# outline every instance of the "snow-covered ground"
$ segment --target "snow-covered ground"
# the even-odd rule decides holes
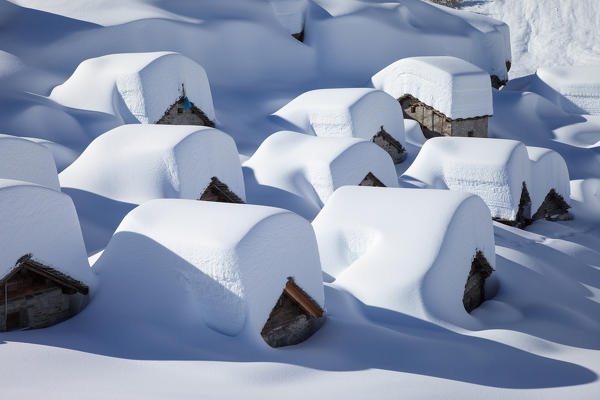
[[[301,1],[279,0],[82,0],[78,1],[0,0],[0,133],[27,139],[0,136],[0,180],[1,271],[11,268],[24,251],[38,253],[94,287],[89,305],[75,317],[46,329],[0,332],[0,379],[2,398],[162,399],[167,398],[401,398],[598,398],[600,387],[600,116],[569,111],[545,92],[528,90],[528,81],[516,81],[503,90],[492,90],[493,116],[489,120],[489,137],[522,141],[523,162],[547,183],[563,173],[559,157],[565,160],[570,182],[571,221],[536,221],[524,230],[490,221],[490,211],[479,197],[450,190],[342,187],[369,168],[390,187],[417,159],[424,141],[417,123],[407,120],[393,132],[405,143],[409,157],[395,168],[389,156],[374,144],[355,138],[324,138],[278,130],[289,129],[275,113],[304,93],[324,89],[349,89],[337,93],[371,93],[371,76],[402,57],[457,56],[502,80],[507,78],[506,61],[512,61],[511,78],[558,65],[599,65],[600,3],[595,0],[464,0],[462,9],[453,10],[424,1],[325,0]],[[325,325],[304,343],[279,349],[269,348],[256,334],[281,286],[281,280],[294,275],[327,314]],[[179,81],[191,78],[198,71],[199,102],[213,100],[216,129],[141,125],[123,127],[125,111],[137,110],[151,122],[159,111],[142,110],[144,104],[170,105],[179,93]],[[471,257],[479,249],[495,269],[486,286],[487,301],[468,315],[459,305]],[[226,205],[192,201],[219,165],[235,178],[227,184],[253,205]],[[138,61],[151,57],[174,59],[156,74],[143,75],[143,64],[123,66],[124,54]],[[345,112],[371,122],[381,110],[368,107]],[[485,145],[474,159],[495,162],[499,155]],[[363,137],[352,132],[354,118],[339,118],[335,129]],[[345,94],[332,108],[347,111],[357,98]],[[60,174],[61,192],[54,190],[56,175],[49,151]],[[396,125],[403,119],[385,110],[381,113]],[[581,89],[580,81],[573,79],[560,87]],[[303,25],[304,43],[290,36]],[[131,85],[118,86],[122,70]],[[332,182],[307,184],[313,176]],[[324,284],[316,278],[320,261]]]

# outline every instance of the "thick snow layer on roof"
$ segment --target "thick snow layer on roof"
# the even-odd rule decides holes
[[[275,14],[280,23],[288,30],[290,34],[296,34],[303,31],[308,8],[308,0],[270,0],[271,5]]]
[[[69,196],[52,189],[32,183],[14,180],[0,179],[0,232],[2,236],[0,243],[0,277],[5,276],[15,265],[19,258],[30,253],[34,260],[51,267],[91,287],[95,284],[95,277],[89,265],[75,208]]]
[[[243,164],[249,202],[281,207],[292,210],[309,219],[313,218],[336,189],[345,185],[358,185],[365,177],[370,172],[387,186],[393,187],[397,186],[397,177],[392,159],[385,151],[372,142],[360,139],[344,137],[316,137],[296,132],[280,131],[269,136],[250,159]]]
[[[60,191],[56,165],[51,151],[42,145],[33,142],[29,140],[14,136],[0,134],[0,178],[19,180],[38,184],[56,190]]]
[[[493,217],[510,220],[514,220],[518,211],[523,182],[526,183],[532,202],[532,214],[536,211],[543,201],[549,190],[553,188],[567,200],[569,196],[569,179],[564,160],[555,152],[546,149],[534,148],[526,148],[521,142],[503,139],[438,137],[428,140],[423,146],[415,161],[400,179],[417,186],[432,188],[441,188],[472,193],[481,197],[489,207]]]
[[[132,124],[118,127],[96,138],[81,155],[78,159],[59,175],[61,186],[88,191],[115,200],[139,204],[150,199],[161,198],[181,198],[198,199],[210,182],[211,177],[215,176],[235,193],[244,200],[245,194],[240,162],[235,143],[231,137],[216,129],[198,126],[183,126]]]
[[[383,90],[397,99],[409,94],[453,119],[478,117],[493,114],[492,94],[489,74],[473,64],[455,57],[443,56],[432,56],[428,57],[414,57],[401,59],[386,67],[372,77],[372,82],[375,88]]]
[[[205,113],[210,120],[214,120],[215,116],[210,87],[206,73],[202,67],[192,60],[180,54],[172,52],[150,52],[148,53],[134,53],[112,54],[86,60],[81,63],[67,81],[53,89],[50,98],[69,107],[101,112],[118,116],[125,123],[155,123],[164,115],[165,111],[179,99],[184,93],[182,85],[189,100]]]
[[[371,139],[380,131],[381,126],[404,146],[404,132],[403,115],[401,107],[397,101],[382,91],[366,88],[344,88],[340,89],[325,89],[313,90],[302,94],[273,114],[291,125],[293,130],[299,131],[325,137],[351,137]]]
[[[481,251],[491,266],[495,267],[494,235],[489,210],[481,199],[470,194],[436,190],[360,187],[345,187],[337,190],[330,198],[313,222],[324,272],[335,278],[335,284],[344,288],[369,305],[397,311],[421,318],[443,320],[458,325],[473,324],[476,317],[467,314],[462,303],[463,294],[472,261],[477,251]]]
[[[160,199],[148,202],[131,211],[124,219],[101,257],[95,265],[100,274],[111,276],[110,287],[113,292],[112,296],[122,300],[118,305],[121,313],[130,313],[133,318],[161,319],[165,317],[179,321],[203,322],[213,329],[229,335],[238,335],[244,330],[261,342],[260,332],[282,292],[289,276],[324,309],[324,295],[318,251],[313,230],[309,222],[291,212],[274,208],[242,204],[229,204],[176,199]],[[131,297],[129,280],[133,276],[144,277],[135,282],[137,296]],[[119,285],[120,274],[125,284]]]

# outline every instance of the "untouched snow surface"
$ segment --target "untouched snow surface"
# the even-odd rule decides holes
[[[104,280],[105,297],[96,300],[105,306],[101,313],[113,312],[152,323],[166,317],[177,329],[192,329],[201,332],[198,325],[203,323],[221,333],[234,336],[244,331],[252,341],[267,346],[260,335],[261,330],[281,294],[289,276],[324,309],[324,298],[318,251],[314,233],[307,221],[289,211],[261,206],[174,199],[161,199],[148,202],[136,208],[125,217],[95,267]],[[130,289],[132,285],[138,288],[135,300],[130,299]],[[142,276],[142,281],[131,281],[136,276]]]
[[[49,97],[62,105],[74,108],[111,114],[119,118],[122,123],[155,123],[160,119],[168,108],[184,95],[208,116],[209,120],[215,120],[215,114],[208,79],[203,68],[189,58],[173,52],[155,52],[147,53],[112,54],[87,60],[80,64],[69,79],[63,84],[54,88]]]
[[[526,184],[531,198],[531,213],[535,213],[551,188],[566,199],[569,198],[569,176],[565,162],[557,153],[547,149],[526,147],[520,142],[502,139],[438,137],[426,141],[414,162],[400,178],[404,186],[410,186],[447,189],[472,193],[481,197],[489,207],[493,217],[511,220],[515,219],[518,211],[523,182]]]
[[[4,277],[15,265],[18,259],[27,254],[31,254],[33,259],[68,275],[86,284],[92,289],[96,282],[96,277],[89,265],[86,254],[81,231],[73,203],[69,196],[52,189],[23,181],[0,179],[0,231],[2,235],[0,242],[0,276]]]
[[[316,137],[296,132],[280,131],[266,139],[252,157],[244,163],[244,178],[248,185],[248,202],[288,208],[312,221],[323,205],[336,189],[345,185],[358,185],[370,172],[388,187],[396,187],[398,183],[393,161],[387,153],[377,145],[369,141],[345,137]]]
[[[453,119],[489,116],[493,115],[492,96],[492,91],[489,74],[477,67],[461,59],[453,57],[414,57],[401,59],[388,66],[373,76],[371,80],[375,88],[382,90],[397,99],[409,94]]]

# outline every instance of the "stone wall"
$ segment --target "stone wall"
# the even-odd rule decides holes
[[[181,97],[177,102],[170,106],[163,116],[155,123],[159,124],[180,125],[197,125],[214,127],[214,123],[199,109],[192,103],[188,102],[188,106],[186,107],[185,97]]]
[[[28,328],[41,328],[53,325],[66,319],[72,316],[69,295],[63,293],[60,288],[55,287],[32,294],[15,298],[9,300],[6,307],[2,298],[0,305],[0,331],[8,330],[5,322],[8,322],[8,329]]]

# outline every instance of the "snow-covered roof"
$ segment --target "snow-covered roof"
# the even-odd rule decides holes
[[[362,138],[371,140],[380,130],[381,126],[392,136],[404,146],[404,135],[403,112],[397,101],[382,91],[368,88],[343,88],[341,89],[320,89],[306,92],[297,97],[283,107],[274,114],[293,126],[293,130],[324,137],[351,137]]]
[[[532,202],[532,214],[536,211],[543,201],[549,190],[553,188],[567,200],[569,196],[569,179],[564,160],[556,153],[548,149],[528,148],[518,141],[503,139],[446,137],[437,137],[427,141],[413,163],[402,176],[402,180],[420,187],[448,189],[476,194],[482,198],[488,206],[493,217],[510,220],[514,220],[518,211],[523,182],[525,182]],[[546,171],[553,171],[552,175]]]
[[[83,190],[116,200],[138,204],[151,199],[160,198],[181,198],[198,199],[210,182],[211,177],[215,176],[239,197],[245,198],[244,185],[240,162],[235,143],[231,137],[217,129],[199,126],[183,126],[134,124],[120,126],[96,138],[73,164],[64,170],[59,177],[62,186]]]
[[[45,147],[30,140],[8,135],[0,134],[0,178],[9,179],[20,180],[37,184],[56,190],[60,191],[56,165],[51,151]]]
[[[262,343],[260,332],[282,292],[289,277],[324,309],[324,296],[318,250],[313,230],[309,222],[289,211],[269,207],[241,204],[231,204],[175,199],[160,199],[148,202],[131,211],[123,220],[95,267],[104,276],[112,277],[112,284],[122,276],[126,280],[131,276],[140,276],[135,289],[139,295],[124,294],[123,303],[119,305],[120,313],[131,311],[134,318],[152,318],[162,320],[164,314],[170,318],[192,320],[229,335],[239,335],[243,330]],[[136,303],[130,297],[140,298]]]
[[[296,34],[302,32],[304,29],[304,25],[308,7],[308,0],[270,0],[274,13],[279,22],[288,30],[290,34]]]
[[[0,242],[0,277],[3,277],[13,269],[17,261],[26,254],[31,254],[34,260],[59,271],[79,281],[92,288],[97,280],[89,265],[80,227],[74,205],[70,197],[58,191],[32,183],[6,179],[0,179],[0,232],[2,236]]]
[[[210,120],[214,120],[215,116],[210,88],[206,72],[199,64],[180,54],[172,52],[150,52],[148,53],[134,53],[112,54],[86,60],[81,63],[67,81],[52,90],[50,97],[59,103],[74,108],[96,111],[111,114],[121,118],[124,123],[155,123],[164,115],[165,111],[183,95],[182,84],[185,88],[185,94],[191,102],[205,113]]]
[[[468,118],[493,115],[492,93],[489,74],[473,64],[459,58],[447,56],[405,57],[384,68],[372,77],[372,82],[375,88],[385,91],[396,99],[408,94],[439,111],[451,119]]]
[[[600,66],[591,65],[587,66],[573,66],[551,67],[539,68],[536,73],[537,82],[529,89],[547,98],[557,104],[567,112],[579,114],[591,114],[600,115]]]
[[[438,319],[457,324],[470,323],[474,318],[466,313],[462,302],[463,294],[473,259],[477,251],[481,251],[491,266],[495,266],[495,251],[492,220],[485,204],[478,196],[450,191],[349,186],[338,189],[330,198],[313,222],[323,270],[335,279],[335,284],[342,287],[367,304],[427,319]]]
[[[244,171],[250,202],[284,207],[300,214],[307,218],[312,219],[335,190],[343,185],[358,185],[365,177],[370,172],[384,184],[391,187],[397,186],[397,177],[392,159],[385,151],[375,144],[367,140],[344,137],[317,137],[295,132],[281,131],[268,136],[251,158],[244,163]]]

